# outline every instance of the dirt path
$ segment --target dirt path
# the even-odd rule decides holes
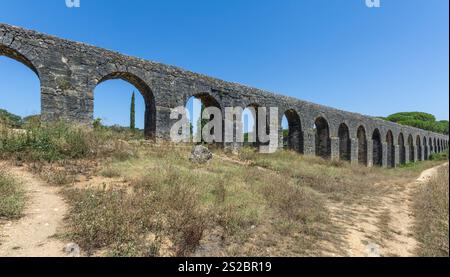
[[[56,257],[65,256],[63,249],[66,244],[54,238],[67,210],[67,205],[58,194],[58,189],[45,184],[23,168],[11,167],[7,166],[9,172],[22,183],[28,198],[24,217],[17,221],[13,221],[0,225],[0,257]]]
[[[348,205],[341,203],[330,203],[329,208],[332,215],[333,222],[343,230],[345,230],[344,238],[341,247],[344,252],[344,256],[368,257],[387,256],[399,256],[403,257],[414,256],[417,243],[413,236],[412,231],[414,223],[412,204],[412,196],[418,186],[425,184],[430,178],[436,174],[438,169],[442,166],[449,166],[445,164],[424,171],[416,181],[396,188],[395,192],[375,200],[376,205],[369,206],[365,205]],[[325,251],[325,255],[336,253],[336,247],[332,246],[330,251]]]

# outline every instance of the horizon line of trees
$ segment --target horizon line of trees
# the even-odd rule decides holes
[[[403,125],[410,126],[433,132],[449,135],[449,120],[443,120],[437,121],[434,115],[422,112],[400,112],[384,117],[378,117],[378,118]],[[0,109],[0,123],[8,126],[12,128],[20,128],[28,122],[40,122],[40,115],[33,115],[22,117],[11,113],[4,109]],[[136,130],[135,121],[135,92],[133,92],[131,97],[130,114],[130,123],[129,128],[132,130]],[[200,120],[197,124],[198,127],[202,127],[206,124],[206,120]],[[96,119],[93,125],[101,124],[101,119]],[[191,132],[193,127],[191,122]],[[283,132],[287,132],[287,130],[283,130]],[[202,128],[198,128],[200,131]]]
[[[443,120],[437,121],[434,115],[422,112],[400,112],[384,117],[378,117],[381,119],[403,125],[410,126],[418,128],[425,130],[443,134],[448,135],[449,133],[449,120]]]

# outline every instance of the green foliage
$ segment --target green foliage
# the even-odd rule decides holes
[[[101,129],[103,127],[102,122],[103,121],[99,118],[98,118],[94,120],[93,124],[93,128],[96,130]]]
[[[22,132],[13,132],[6,129],[2,131],[2,135],[0,139],[0,156],[7,157],[15,156],[20,160],[26,159],[29,160],[50,161],[48,162],[59,160],[65,158],[69,158],[73,159],[85,157],[89,152],[87,138],[81,129],[70,128],[69,126],[63,123],[60,123],[42,128],[34,126],[29,126]]]
[[[31,115],[23,118],[19,116],[2,109],[0,109],[0,125],[2,125],[9,128],[16,128],[14,129],[24,128],[24,125],[33,125],[35,126],[40,125],[40,115]]]
[[[135,129],[135,91],[134,93],[133,91],[131,100],[130,115],[130,129],[133,130]]]
[[[13,114],[5,110],[1,109],[0,110],[0,124],[13,128],[19,128],[21,127],[23,122],[21,117]]]
[[[447,151],[439,153],[434,153],[430,155],[429,160],[439,161],[443,161],[448,160],[449,156],[448,156],[449,154],[448,149]]]
[[[119,140],[143,139],[143,133],[139,131],[132,131],[127,128],[121,127],[105,127],[101,125],[101,121],[97,120],[94,123],[95,129],[90,129],[85,127],[68,125],[63,122],[48,124],[43,126],[25,125],[23,130],[12,130],[8,128],[0,128],[0,158],[21,160],[22,161],[38,161],[53,162],[68,159],[78,159],[92,157],[93,158],[106,155],[113,155],[118,152],[118,146],[114,144]]]
[[[434,122],[437,120],[436,119],[433,115],[421,112],[401,112],[389,116],[388,115],[387,120],[394,122],[399,122],[407,120],[414,120],[430,122]]]
[[[41,124],[41,116],[39,115],[32,115],[30,116],[24,117],[22,121],[24,122],[22,123],[28,126],[40,126]]]
[[[414,127],[430,131],[439,133],[448,134],[449,132],[449,123],[447,120],[437,121],[433,115],[421,112],[402,112],[387,116],[386,120],[400,124]]]
[[[204,127],[209,121],[210,120],[204,119],[203,120],[203,115],[205,108],[205,106],[202,102],[201,105],[201,109],[200,118],[198,119],[197,126],[197,136],[201,138],[201,142],[205,141],[203,139],[203,137],[202,132]]]

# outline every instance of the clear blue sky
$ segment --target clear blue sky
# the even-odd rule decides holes
[[[81,0],[81,7],[77,9],[66,9],[65,0],[0,0],[0,22],[21,26],[69,39],[85,42],[131,55],[182,67],[197,72],[329,106],[370,115],[383,116],[400,111],[424,111],[434,114],[439,119],[449,119],[449,29],[449,0],[381,0],[382,8],[368,9],[364,0],[192,0],[188,1],[160,0]],[[6,108],[23,115],[39,111],[38,80],[23,65],[0,58],[0,108]],[[96,116],[105,118],[112,123],[128,124],[129,98],[133,87],[119,81],[108,81],[95,90],[95,104]],[[142,107],[138,107],[137,120],[143,119]]]

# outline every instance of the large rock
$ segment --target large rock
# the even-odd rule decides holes
[[[69,257],[80,257],[81,251],[80,252],[80,247],[75,243],[69,243],[64,247],[64,251],[67,255]]]
[[[202,164],[206,163],[210,160],[211,160],[213,156],[209,149],[204,146],[200,145],[198,145],[193,148],[190,158],[190,161],[194,163]]]

